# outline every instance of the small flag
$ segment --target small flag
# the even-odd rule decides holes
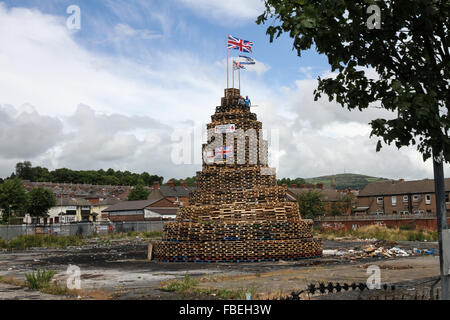
[[[233,61],[233,70],[246,69],[241,63],[234,60]]]
[[[239,50],[242,52],[248,53],[252,53],[252,50],[253,42],[236,38],[230,35],[228,35],[228,42],[227,40],[228,49],[234,50]]]
[[[255,62],[255,60],[249,57],[242,55],[240,55],[238,56],[247,60],[247,62]]]
[[[215,151],[215,159],[218,160],[224,159],[233,158],[233,154],[234,154],[232,145],[228,145],[230,146],[220,147],[216,148]]]
[[[255,60],[249,57],[242,55],[240,55],[238,56],[245,59],[245,61],[240,61],[240,64],[243,65],[254,65],[256,64]]]

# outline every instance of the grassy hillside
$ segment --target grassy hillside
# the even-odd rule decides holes
[[[344,189],[350,187],[354,189],[357,188],[361,189],[365,187],[368,183],[375,182],[388,181],[389,179],[368,176],[364,175],[347,173],[345,174],[338,174],[334,176],[336,181],[337,189]],[[328,175],[330,176],[325,176],[305,179],[307,183],[317,184],[318,183],[322,183],[326,186],[330,186],[333,175]]]

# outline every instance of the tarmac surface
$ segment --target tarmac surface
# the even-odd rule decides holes
[[[58,282],[64,284],[68,278],[67,269],[71,264],[80,267],[82,289],[95,290],[104,290],[112,294],[115,299],[148,299],[152,300],[165,299],[216,299],[216,296],[194,295],[187,296],[159,290],[160,283],[165,280],[182,279],[188,274],[200,280],[199,288],[236,290],[241,289],[251,291],[263,298],[268,298],[306,288],[310,283],[327,282],[367,282],[367,267],[375,265],[380,267],[382,283],[412,282],[438,276],[439,272],[439,259],[437,255],[437,243],[427,242],[407,242],[391,243],[371,241],[324,241],[324,250],[340,252],[319,258],[296,261],[286,261],[236,264],[228,263],[164,263],[147,260],[147,241],[140,239],[114,240],[109,243],[92,240],[86,246],[61,249],[45,249],[39,248],[18,252],[0,252],[0,276],[9,276],[21,280],[25,280],[25,273],[40,269],[55,270],[58,274],[53,278]],[[64,299],[64,297],[52,296],[10,285],[0,284],[0,299]],[[388,257],[384,255],[370,256],[363,251],[371,244],[377,248],[381,246],[388,248],[394,246],[411,253],[407,256],[396,256]],[[424,250],[434,250],[434,254],[423,255]],[[412,254],[418,250],[423,254]]]

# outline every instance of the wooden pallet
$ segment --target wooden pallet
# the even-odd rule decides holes
[[[233,164],[221,163],[209,164],[203,163],[202,171],[197,173],[197,190],[191,194],[189,205],[180,209],[175,222],[165,224],[162,241],[153,244],[153,257],[161,261],[182,262],[239,262],[248,261],[252,262],[285,259],[297,259],[320,256],[322,252],[321,240],[313,238],[312,230],[313,224],[311,220],[302,220],[299,213],[298,204],[286,201],[286,188],[277,185],[275,175],[263,175],[260,171],[269,167],[258,159],[257,164],[249,164],[249,153],[256,150],[242,134],[237,134],[232,142],[236,151],[237,144],[245,147],[246,155],[245,164]],[[236,105],[240,92],[236,89],[227,89],[221,105],[217,107],[211,123],[207,125],[209,132],[208,142],[211,142],[211,132],[216,125],[234,124],[239,129],[261,129],[262,125],[248,108]],[[262,155],[267,158],[267,141],[260,141],[264,148]],[[260,142],[258,135],[257,147]]]

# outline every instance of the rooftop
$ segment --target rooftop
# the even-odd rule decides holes
[[[138,201],[126,201],[120,202],[102,211],[103,212],[125,211],[142,210],[157,201],[158,200],[142,200]]]
[[[396,181],[378,182],[371,183],[367,185],[364,189],[360,191],[359,196],[372,196],[395,195],[407,194],[422,193],[434,193],[434,179],[425,179],[423,180],[408,181],[400,180]],[[450,178],[445,178],[445,187],[446,191],[450,191]]]

